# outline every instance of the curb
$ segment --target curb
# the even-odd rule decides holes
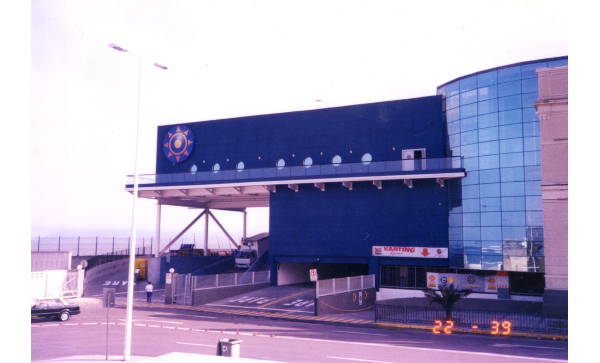
[[[308,323],[323,323],[339,325],[366,327],[372,327],[388,329],[410,329],[431,331],[432,327],[427,325],[405,324],[378,322],[367,320],[304,315],[289,314],[270,312],[260,312],[245,310],[182,305],[158,303],[152,303],[151,307],[156,307],[168,309],[174,309],[189,310],[217,314],[268,318],[273,319],[293,321],[300,321]],[[537,334],[512,331],[510,336],[553,340],[568,340],[568,336],[545,334]],[[453,333],[470,334],[489,335],[489,333],[472,329],[456,328],[451,329]],[[149,307],[142,303],[134,303],[134,306],[141,307]]]

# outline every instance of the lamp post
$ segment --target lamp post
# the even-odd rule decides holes
[[[131,237],[129,247],[129,262],[127,290],[127,297],[126,330],[124,346],[124,361],[130,360],[131,355],[132,322],[133,306],[134,284],[135,256],[137,232],[136,223],[136,204],[139,186],[138,183],[138,152],[139,130],[140,106],[141,82],[142,58],[139,56],[115,44],[111,43],[109,47],[120,52],[126,53],[134,57],[138,60],[138,76],[137,99],[136,133],[135,140],[134,165],[134,172],[132,204]],[[166,66],[157,63],[153,63],[154,66],[163,70],[167,70]]]

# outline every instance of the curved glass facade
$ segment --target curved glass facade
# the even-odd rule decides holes
[[[467,175],[452,192],[451,199],[463,201],[458,205],[451,207],[449,217],[449,255],[451,267],[472,269],[535,272],[544,272],[543,219],[541,192],[540,127],[534,104],[538,97],[537,68],[562,66],[567,64],[567,57],[561,57],[520,63],[488,70],[460,78],[438,87],[437,93],[443,96],[445,102],[449,155],[463,157]]]

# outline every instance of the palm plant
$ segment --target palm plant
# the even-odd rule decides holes
[[[446,320],[452,320],[452,311],[455,304],[462,298],[467,296],[473,292],[468,289],[456,289],[452,283],[450,284],[444,284],[439,287],[439,291],[434,289],[426,288],[424,292],[426,298],[428,298],[430,307],[434,303],[440,304],[444,310],[446,314]]]

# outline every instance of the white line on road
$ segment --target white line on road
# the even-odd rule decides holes
[[[191,329],[189,328],[177,327],[178,331],[179,330],[189,331]]]
[[[96,322],[83,322],[85,323],[81,323],[81,325],[98,325],[98,323]]]
[[[427,348],[404,346],[399,346],[387,344],[359,342],[352,342],[335,340],[325,339],[308,338],[289,336],[274,336],[275,338],[297,340],[344,344],[367,346],[386,347],[430,352],[434,351],[448,353],[453,353],[465,355],[489,356],[496,357],[502,357],[526,360],[532,360],[552,362],[567,362],[567,360],[559,359],[529,357],[513,355],[492,353],[480,352],[473,352],[454,350]]]
[[[166,329],[173,329],[174,331],[175,327],[169,326],[168,326],[163,327]]]
[[[526,345],[510,344],[504,344],[498,343],[496,344],[492,344],[492,346],[497,347],[504,347],[515,348],[519,347],[528,348],[549,349],[562,350],[566,350],[566,348],[555,347],[541,346]]]
[[[146,327],[146,324],[135,323],[134,326],[145,327]]]
[[[106,322],[102,322],[101,325],[115,325],[115,322],[111,322],[107,323]]]
[[[148,327],[155,328],[159,328],[162,326],[156,325],[150,325],[149,323]]]
[[[176,342],[176,344],[185,345],[199,346],[208,347],[214,347],[214,345],[204,344],[196,343],[180,342]]]
[[[179,324],[179,325],[183,324],[182,322],[166,321],[155,320],[143,319],[134,319],[133,322],[154,322],[170,324]],[[126,319],[120,319],[118,320],[125,321],[126,321]]]
[[[79,323],[63,323],[62,325],[68,326],[72,326],[79,325]]]
[[[365,362],[380,363],[393,363],[395,362],[382,361],[376,360],[372,360],[353,358],[344,357],[330,356],[326,356],[327,358],[334,359],[346,360],[357,361]]]
[[[48,324],[44,325],[41,325],[41,327],[50,327],[59,326],[59,324]]]
[[[244,308],[252,310],[272,310],[289,312],[298,313],[311,313],[314,311],[310,310],[298,310],[284,309],[274,308],[268,307],[264,308],[249,306],[233,305],[211,304],[206,304],[206,306],[217,307],[226,307],[231,308],[235,307]]]
[[[368,335],[379,336],[389,336],[386,334],[372,333],[356,332],[352,331],[338,330],[333,330],[333,332],[349,333],[356,334]]]

